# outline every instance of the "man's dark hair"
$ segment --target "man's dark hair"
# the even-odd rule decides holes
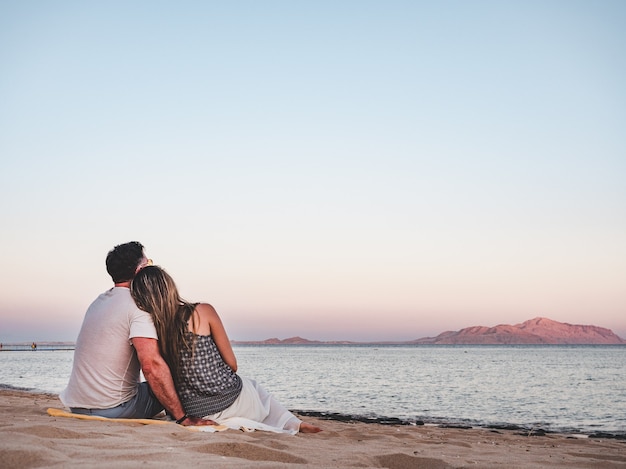
[[[134,278],[137,268],[144,256],[142,244],[136,241],[126,243],[115,246],[108,254],[106,260],[106,268],[114,283],[119,283],[129,281]]]

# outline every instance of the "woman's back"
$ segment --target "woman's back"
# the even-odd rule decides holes
[[[208,335],[197,335],[187,332],[189,343],[195,342],[194,348],[181,351],[180,358],[180,377],[177,387],[183,405],[189,415],[201,417],[219,412],[227,408],[237,399],[242,388],[241,378],[225,363],[212,337]]]

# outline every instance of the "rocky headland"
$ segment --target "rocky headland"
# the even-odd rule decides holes
[[[501,324],[493,327],[479,326],[474,326],[455,331],[446,331],[434,337],[426,337],[408,341],[398,342],[365,342],[308,340],[300,337],[295,337],[284,339],[273,338],[261,341],[232,341],[233,344],[244,345],[332,345],[351,344],[444,345],[526,345],[540,344],[563,345],[626,344],[626,340],[622,339],[609,329],[591,325],[578,325],[558,322],[547,318],[539,317],[514,325]]]

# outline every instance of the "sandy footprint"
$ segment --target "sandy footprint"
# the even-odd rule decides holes
[[[392,454],[379,456],[375,459],[380,463],[382,467],[389,469],[412,469],[416,468],[431,469],[453,469],[453,467],[441,460],[433,458],[416,457],[400,453]]]
[[[593,453],[568,453],[568,455],[581,458],[588,458],[593,460],[606,461],[610,461],[622,463],[626,463],[626,456],[621,456],[609,455]]]
[[[252,461],[271,461],[283,463],[300,464],[307,464],[306,460],[288,453],[259,446],[245,443],[213,443],[190,449],[198,452],[218,455],[226,457],[232,457],[246,459]]]
[[[288,450],[291,448],[287,445],[279,442],[274,439],[270,439],[272,440],[260,441],[257,442],[259,443],[276,450]]]
[[[43,438],[56,439],[75,439],[96,438],[100,437],[96,434],[90,433],[81,433],[70,430],[46,426],[40,425],[42,426],[23,427],[14,429],[11,431],[31,435]]]
[[[57,462],[40,456],[40,455],[29,450],[20,450],[6,449],[4,450],[0,450],[0,461],[2,461],[2,467],[11,468],[20,468],[22,469],[37,468],[49,466]]]

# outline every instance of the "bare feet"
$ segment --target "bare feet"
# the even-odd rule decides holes
[[[300,424],[299,431],[301,433],[317,433],[322,431],[322,429],[321,428],[314,425],[307,423],[303,422]]]

